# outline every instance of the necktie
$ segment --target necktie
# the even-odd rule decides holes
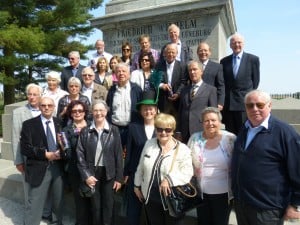
[[[48,151],[56,151],[57,147],[56,146],[55,140],[50,128],[49,123],[52,121],[46,121],[46,131],[47,141],[48,147]]]
[[[193,99],[196,93],[198,85],[197,87],[197,85],[193,85],[191,92],[191,99]]]
[[[233,58],[233,71],[234,77],[236,77],[238,72],[240,61],[240,59],[238,55],[234,55]]]

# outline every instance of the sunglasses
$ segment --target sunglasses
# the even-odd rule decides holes
[[[162,133],[164,130],[166,133],[170,133],[174,130],[171,128],[162,128],[156,127],[156,131],[159,133]]]
[[[141,59],[142,62],[149,62],[151,60],[147,59]]]
[[[83,77],[92,77],[94,75],[90,74],[82,74]]]
[[[52,104],[42,104],[40,106],[43,108],[47,108],[45,107],[51,108],[55,106]]]
[[[80,109],[78,110],[71,110],[71,113],[75,113],[73,114],[78,113],[83,113],[85,111]]]
[[[259,109],[263,109],[265,107],[266,103],[259,102],[257,103],[247,103],[245,104],[247,109],[251,109],[255,107],[255,106]]]
[[[121,49],[124,51],[132,51],[129,49],[123,48],[125,49]]]

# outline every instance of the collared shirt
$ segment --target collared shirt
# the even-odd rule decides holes
[[[79,68],[77,67],[73,68],[72,69],[72,73],[75,78],[77,72]]]
[[[256,127],[252,127],[252,126],[249,120],[246,121],[245,126],[247,128],[248,128],[247,138],[246,140],[245,149],[247,149],[247,148],[256,135],[256,134],[260,132],[263,128],[268,129],[268,122],[270,117],[270,113],[267,118],[258,126]]]
[[[95,65],[96,65],[98,61],[99,57],[101,57],[101,56],[106,58],[109,63],[112,57],[112,54],[109,53],[104,51],[102,54],[98,54],[97,50],[96,52],[92,54],[92,56],[88,62],[88,66],[91,66],[93,61],[94,66]]]
[[[98,136],[98,140],[96,150],[94,166],[96,166],[100,155],[103,150],[102,147],[103,147],[101,141],[101,136],[103,132],[104,128],[105,130],[109,130],[109,125],[107,121],[105,120],[103,129],[100,129],[100,130],[96,128],[94,121],[92,123],[90,127],[90,129],[95,129],[97,132]],[[103,161],[103,153],[102,155],[99,162],[98,166],[104,166]]]
[[[94,87],[94,82],[93,82],[90,87],[85,87],[87,86],[83,85],[82,90],[82,94],[88,97],[90,102],[92,102],[91,100]]]
[[[112,112],[112,123],[119,126],[126,126],[129,124],[131,117],[131,98],[130,94],[131,88],[130,82],[129,82],[123,87],[116,86],[116,91],[113,97]]]
[[[198,90],[201,85],[202,85],[203,81],[202,78],[198,83],[192,84],[193,88],[191,89],[193,89],[196,94]]]
[[[172,77],[175,61],[175,59],[173,62],[169,64],[169,63],[166,62],[167,67],[167,71],[168,83],[171,84],[172,82]]]
[[[180,40],[178,40],[177,45],[177,53],[176,60],[181,61],[181,49],[182,45]]]
[[[32,117],[35,117],[41,114],[41,110],[40,112],[39,108],[34,108],[29,104],[28,103],[27,108],[30,110]]]
[[[48,119],[46,118],[41,115],[41,119],[43,126],[45,134],[46,136],[47,134],[47,130],[46,132],[47,127],[46,122],[49,121],[50,121],[49,126],[50,129],[52,134],[55,141],[55,143],[57,143],[56,138],[56,133],[54,124],[52,116],[50,119]]]
[[[206,61],[202,62],[202,70],[204,71],[206,67],[209,60],[208,58]]]

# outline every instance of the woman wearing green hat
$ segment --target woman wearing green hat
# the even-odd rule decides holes
[[[126,151],[125,164],[124,171],[125,181],[128,185],[127,192],[127,199],[128,203],[127,210],[127,225],[139,225],[140,223],[142,203],[139,201],[134,192],[134,176],[140,157],[143,148],[146,141],[154,137],[155,137],[154,119],[157,113],[157,103],[156,92],[152,90],[143,93],[143,97],[141,102],[137,103],[136,107],[140,112],[140,113],[143,118],[143,122],[139,123],[132,123],[129,125],[128,138],[126,147]]]

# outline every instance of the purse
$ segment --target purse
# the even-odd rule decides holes
[[[84,181],[80,183],[78,188],[80,196],[85,198],[89,198],[93,196],[95,192],[95,186],[91,187],[88,185],[87,185],[85,181]],[[109,130],[109,133],[106,138],[104,142],[104,145],[97,161],[95,172],[96,172],[105,148],[107,144],[108,140],[111,135],[111,127]]]
[[[202,203],[203,202],[200,190],[199,190],[196,177],[193,176],[190,181],[189,183],[183,185],[175,186],[171,187],[171,194],[166,197],[166,201],[168,206],[169,212],[170,215],[176,217],[181,216],[186,212],[194,208],[199,207]],[[174,162],[177,155],[178,150],[178,146],[177,146],[173,159],[171,166],[170,173],[173,168]]]

